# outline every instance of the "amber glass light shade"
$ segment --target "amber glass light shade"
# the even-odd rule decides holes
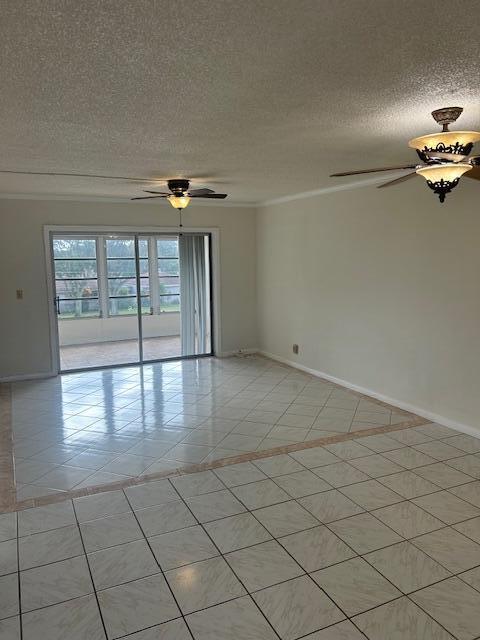
[[[434,152],[449,153],[463,155],[468,155],[474,143],[480,140],[480,132],[468,131],[449,131],[425,135],[413,139],[408,142],[409,147],[425,152]]]
[[[463,163],[447,163],[449,164],[444,164],[428,166],[417,169],[416,173],[422,176],[427,180],[433,182],[437,182],[442,180],[445,182],[453,182],[462,176],[465,172],[469,171],[473,167],[469,164]]]
[[[185,195],[179,196],[171,195],[167,198],[170,203],[175,209],[183,209],[187,207],[190,202],[191,198],[189,196]]]

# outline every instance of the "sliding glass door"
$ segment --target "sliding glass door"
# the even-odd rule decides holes
[[[212,350],[211,325],[211,243],[209,234],[93,234],[54,234],[52,241],[56,316],[58,329],[60,365],[62,371],[155,361],[167,359],[211,354]]]

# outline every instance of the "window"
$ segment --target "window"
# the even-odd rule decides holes
[[[178,242],[178,238],[166,239],[157,239],[157,270],[159,285],[160,312],[178,312],[180,309],[180,286],[179,263]]]
[[[137,286],[135,241],[133,237],[100,235],[96,237],[54,237],[53,244],[57,306],[60,319],[113,317],[137,315]],[[141,313],[147,315],[156,315],[167,312],[176,313],[180,312],[179,237],[158,236],[138,237],[139,259],[139,274]]]
[[[127,239],[117,238],[113,239],[107,238],[105,244],[107,282],[108,312],[109,316],[129,315],[137,313],[137,286],[136,273],[135,244],[133,239]],[[148,239],[139,239],[140,286],[140,293],[142,314],[151,314],[149,275]]]
[[[60,318],[77,318],[100,317],[98,285],[97,254],[96,240],[85,238],[58,238],[53,240],[53,249],[55,272],[55,281],[57,300],[57,310]]]

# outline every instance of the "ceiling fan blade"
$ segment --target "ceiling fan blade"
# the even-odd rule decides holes
[[[70,173],[48,172],[25,171],[5,170],[0,170],[0,173],[4,174],[27,175],[31,175],[53,177],[62,177],[85,178],[89,178],[107,180],[122,180],[142,182],[147,183],[153,181],[153,178],[128,177],[124,176],[114,176],[106,175],[88,174]]]
[[[433,159],[437,158],[439,159],[446,160],[454,162],[461,162],[467,159],[469,156],[449,153],[439,152],[425,152],[425,155],[429,158]]]
[[[396,179],[387,182],[377,186],[377,188],[383,188],[395,185],[396,184],[403,182],[417,175],[415,171],[412,172],[407,174]]]
[[[153,196],[135,197],[130,199],[133,200],[139,200],[150,199],[161,198],[165,198],[168,196],[164,195],[153,195]]]
[[[212,193],[201,195],[191,194],[190,195],[195,198],[197,198],[195,197],[202,198],[221,199],[225,199],[227,196],[227,194]]]
[[[467,171],[462,177],[464,177],[471,178],[476,180],[480,180],[480,165],[474,165],[471,170]]]
[[[207,188],[199,188],[197,189],[193,189],[189,191],[189,195],[192,196],[201,196],[209,194],[213,194],[215,192],[211,189]]]
[[[346,172],[335,173],[330,175],[330,177],[337,177],[353,175],[371,173],[373,172],[390,171],[402,169],[415,169],[417,165],[413,164],[403,165],[387,167],[358,170]]]
[[[160,192],[148,190],[142,190],[146,193],[158,195],[164,196],[173,195],[170,193],[164,192]]]

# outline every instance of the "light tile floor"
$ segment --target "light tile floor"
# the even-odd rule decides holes
[[[474,461],[480,462],[479,440],[436,425],[426,425],[407,430],[421,444],[405,445],[403,431],[349,441],[350,447],[319,447],[167,479],[0,516],[0,640],[93,640],[241,640],[454,640],[480,639],[480,484]]]
[[[106,483],[251,452],[384,425],[392,425],[411,419],[412,415],[373,401],[328,382],[260,357],[252,356],[243,358],[218,359],[210,358],[68,374],[52,379],[12,384],[13,428],[17,496],[19,500]],[[367,441],[334,445],[322,451],[323,460],[336,461],[339,457],[359,461],[359,470],[350,469],[350,473],[362,479],[361,456],[370,452]],[[429,460],[428,448],[413,450],[408,461],[381,456],[366,463],[367,467],[376,464],[380,474],[386,469],[400,471],[419,460]],[[457,446],[429,452],[436,461],[460,450]],[[373,451],[389,451],[389,438],[384,438]],[[307,451],[296,456],[300,463],[315,454]],[[433,438],[418,436],[420,443],[429,443]],[[462,470],[452,469],[450,473],[462,476]],[[290,458],[290,466],[297,464]]]

